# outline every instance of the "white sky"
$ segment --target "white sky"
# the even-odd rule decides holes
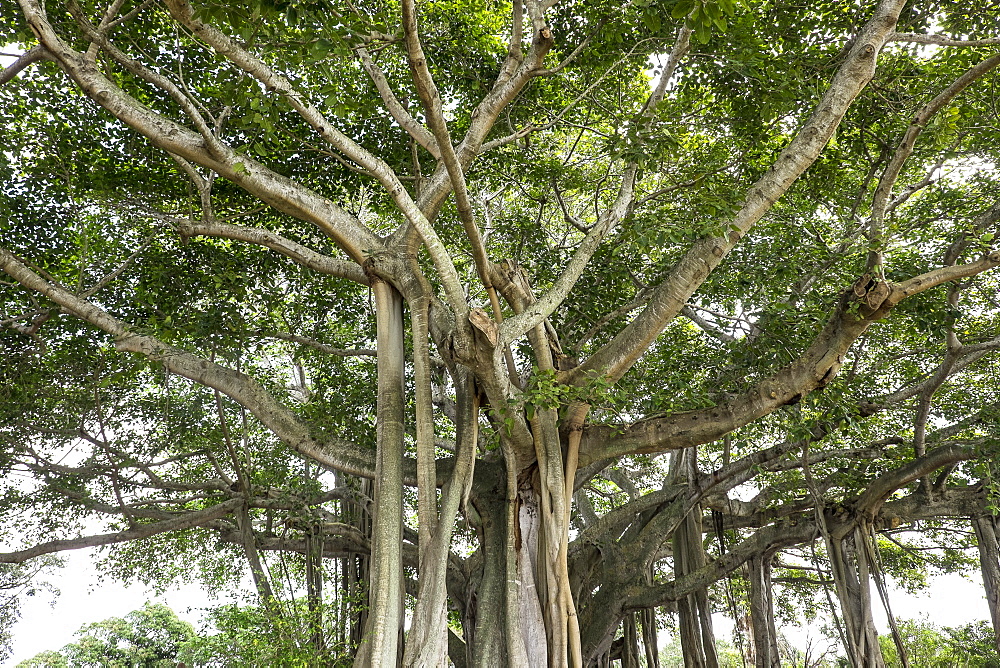
[[[11,667],[45,650],[56,650],[77,639],[73,634],[84,624],[101,621],[110,617],[121,617],[134,610],[140,609],[148,601],[160,602],[169,606],[183,619],[195,625],[199,631],[202,609],[232,602],[228,600],[211,599],[204,591],[193,585],[169,591],[160,597],[140,584],[126,585],[108,578],[101,582],[92,560],[93,548],[63,553],[67,565],[46,579],[62,592],[55,600],[42,589],[36,597],[22,597],[22,618],[13,628],[13,658],[2,664],[3,668]]]

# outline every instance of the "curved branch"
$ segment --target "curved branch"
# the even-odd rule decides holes
[[[433,133],[454,192],[456,208],[462,225],[470,244],[477,273],[491,300],[495,320],[502,323],[503,317],[499,302],[489,277],[489,263],[480,231],[476,223],[468,193],[464,170],[454,148],[444,115],[440,95],[427,64],[418,33],[417,14],[414,0],[402,0],[401,6],[404,35],[408,59],[414,82],[427,116],[428,123]],[[508,355],[508,372],[513,380],[517,375],[512,356]],[[467,309],[456,309],[456,314],[464,314]]]
[[[714,407],[678,413],[640,421],[621,433],[607,426],[590,426],[585,429],[581,451],[581,465],[611,457],[644,453],[650,454],[710,442],[785,405],[796,403],[808,393],[824,386],[838,373],[845,354],[862,333],[904,299],[946,282],[975,275],[1000,265],[1000,251],[995,251],[973,263],[943,267],[896,284],[869,282],[864,285],[867,275],[845,294],[828,323],[805,352],[794,362],[735,398]]]
[[[22,71],[32,64],[44,60],[52,60],[51,56],[45,48],[41,45],[37,45],[23,54],[0,72],[0,85],[7,83],[15,77]]]
[[[564,301],[581,276],[606,235],[622,221],[631,209],[635,198],[635,185],[638,169],[636,162],[630,162],[625,170],[614,205],[602,213],[597,223],[589,230],[566,267],[549,290],[514,318],[502,324],[500,328],[501,343],[507,345],[542,322]],[[680,29],[657,86],[648,97],[636,120],[647,130],[652,119],[652,113],[664,97],[667,85],[690,46],[691,29],[685,26]]]
[[[419,232],[439,274],[451,308],[458,314],[464,314],[468,309],[457,271],[449,253],[428,220],[390,166],[344,134],[326,119],[319,110],[305,100],[287,78],[278,73],[218,29],[195,18],[193,6],[186,0],[166,0],[166,4],[175,18],[217,52],[225,57],[270,90],[276,90],[288,103],[325,141],[362,167],[379,181],[403,215]],[[358,250],[362,255],[384,246],[380,239],[372,245]],[[364,259],[351,253],[352,257],[360,262]]]
[[[996,54],[970,68],[926,105],[915,115],[903,137],[883,171],[873,197],[872,212],[870,220],[870,242],[873,247],[869,254],[866,270],[872,271],[883,262],[882,253],[884,226],[883,222],[892,189],[906,161],[912,153],[917,139],[931,118],[972,83],[1000,65],[1000,54]]]
[[[318,272],[347,279],[363,285],[370,285],[370,280],[361,267],[357,263],[329,257],[265,229],[248,227],[218,222],[195,222],[185,219],[165,218],[176,226],[181,235],[186,237],[203,236],[231,239],[260,245],[275,251],[289,258],[298,264]]]
[[[137,353],[162,364],[172,372],[223,393],[250,411],[271,431],[296,452],[325,466],[368,477],[372,476],[375,469],[373,453],[340,439],[327,438],[324,442],[317,441],[297,416],[279,402],[251,377],[160,341],[152,336],[133,333],[127,325],[96,305],[46,281],[30,270],[12,253],[0,246],[0,268],[24,287],[43,294],[71,314],[114,336],[116,349]]]
[[[258,197],[264,202],[279,211],[315,225],[326,233],[357,262],[364,262],[367,253],[384,247],[382,241],[354,217],[328,199],[272,171],[249,157],[221,144],[210,148],[202,135],[152,110],[129,95],[103,74],[81,53],[76,51],[60,38],[48,21],[38,0],[19,0],[26,19],[45,50],[86,95],[116,118],[147,138],[156,147],[212,170]]]
[[[663,605],[710,585],[737,568],[754,555],[777,549],[808,543],[820,535],[811,511],[798,516],[794,521],[770,525],[761,529],[697,571],[673,581],[650,587],[635,587],[623,591],[623,609],[639,609]],[[981,493],[972,492],[966,487],[942,494],[940,498],[928,499],[921,495],[911,495],[885,505],[883,511],[874,513],[888,520],[914,520],[946,516],[967,517],[974,514],[983,507],[984,499]],[[832,531],[840,535],[847,535],[864,519],[858,515],[837,515],[828,518]],[[889,525],[889,521],[875,523]],[[913,479],[926,473],[916,474]]]
[[[901,467],[887,473],[873,481],[858,498],[854,505],[859,515],[871,519],[875,517],[890,494],[908,484],[944,466],[973,458],[978,455],[977,448],[987,442],[985,438],[976,440],[952,443],[937,448]]]
[[[243,499],[232,499],[200,511],[189,512],[168,520],[138,525],[131,529],[121,532],[50,541],[27,549],[12,552],[0,553],[0,563],[20,563],[45,554],[132,541],[168,532],[193,528],[224,517],[241,506]]]
[[[626,170],[615,205],[601,214],[601,218],[586,236],[563,271],[549,290],[538,299],[534,301],[519,314],[503,322],[500,327],[500,345],[506,346],[545,320],[566,298],[588,266],[590,260],[599,247],[604,237],[625,216],[633,201],[635,180],[637,169],[633,164]]]
[[[434,136],[405,109],[394,94],[384,73],[374,61],[366,48],[361,47],[355,50],[363,66],[375,85],[376,89],[390,114],[403,129],[419,144],[424,148],[436,159],[441,159],[441,153]]]

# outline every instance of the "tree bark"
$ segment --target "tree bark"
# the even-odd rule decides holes
[[[544,559],[544,547],[540,546],[541,514],[540,503],[529,482],[520,490],[518,519],[519,525],[519,539],[516,546],[519,581],[518,593],[522,635],[529,665],[548,666],[548,650],[544,616],[540,592],[540,584],[537,579],[539,572],[537,565],[540,559]]]
[[[866,540],[865,530],[858,528],[842,539],[832,539],[829,544],[831,568],[844,623],[848,656],[854,668],[881,668],[885,667],[872,617],[870,583],[870,565],[866,548],[862,541]]]
[[[997,518],[993,515],[983,515],[971,519],[976,534],[984,586],[994,631],[994,646],[1000,652],[1000,546],[998,546],[997,525]]]
[[[400,632],[403,624],[402,515],[403,510],[404,394],[404,350],[402,297],[390,284],[376,280],[372,286],[376,306],[378,387],[377,392],[377,466],[375,482],[371,569],[369,588],[369,612],[365,635],[354,662],[355,668],[396,666],[398,660]]]
[[[753,556],[748,563],[750,586],[750,613],[753,637],[754,661],[755,668],[775,668],[780,666],[780,659],[778,654],[777,635],[774,620],[771,575],[771,564],[772,554],[766,553]]]
[[[707,589],[700,589],[678,600],[678,615],[681,643],[686,668],[718,668],[718,661],[707,593]],[[698,570],[706,564],[706,558],[703,542],[702,511],[700,505],[696,505],[680,524],[673,535],[673,550],[675,578],[679,578]]]
[[[475,642],[471,652],[471,666],[498,666],[517,665],[508,659],[507,644],[505,636],[506,584],[505,544],[506,540],[506,515],[501,501],[503,497],[491,490],[489,494],[483,495],[475,506],[482,526],[481,543],[484,554],[482,575],[476,586],[476,615],[474,631]]]
[[[447,592],[446,583],[450,547],[457,514],[471,484],[478,441],[479,402],[474,381],[469,372],[463,367],[459,367],[454,375],[458,422],[456,426],[456,453],[455,466],[441,496],[441,517],[433,521],[434,528],[421,534],[420,539],[429,541],[427,545],[421,544],[419,565],[420,571],[419,593],[404,658],[404,666],[436,667],[444,665],[447,654]],[[432,485],[434,480],[427,480],[424,485]],[[435,493],[432,488],[427,495]]]
[[[646,657],[646,664],[647,668],[660,668],[656,621],[656,608],[651,608],[641,611],[640,616],[642,628],[642,637],[644,649]]]
[[[621,664],[622,668],[640,668],[639,655],[639,646],[636,619],[636,612],[631,612],[626,614],[622,622],[622,628],[623,636],[622,641]]]

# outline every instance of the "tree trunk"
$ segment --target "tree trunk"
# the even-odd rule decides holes
[[[991,514],[972,518],[972,523],[976,534],[984,586],[994,631],[994,646],[1000,652],[1000,548],[997,535],[997,518]]]
[[[544,618],[538,584],[536,578],[539,572],[538,563],[544,556],[539,537],[541,522],[540,501],[528,482],[526,488],[520,490],[519,519],[519,540],[516,546],[519,580],[518,595],[522,635],[527,659],[530,666],[548,666],[548,652]]]
[[[370,555],[357,555],[341,559],[342,584],[341,593],[341,619],[347,628],[346,640],[352,651],[357,651],[364,637],[364,630],[367,626],[368,610],[367,606],[361,604],[367,595],[363,588],[369,582],[370,566]],[[341,503],[341,513],[342,521],[359,529],[364,536],[371,538],[371,518],[365,504],[353,501],[346,501]],[[371,499],[374,494],[373,481],[366,479],[357,480],[360,499]],[[343,474],[337,474],[337,486],[347,486]]]
[[[639,668],[639,654],[637,626],[635,612],[631,612],[626,614],[622,622],[622,626],[623,636],[622,641],[621,664],[622,668]]]
[[[716,652],[714,635],[711,622],[711,612],[708,601],[707,590],[703,589],[678,600],[678,617],[682,651],[686,668],[717,668],[719,664]],[[703,540],[702,513],[701,507],[696,505],[675,531],[673,538],[673,553],[675,578],[680,578],[703,567],[706,562]]]
[[[419,592],[404,657],[404,665],[408,667],[434,668],[444,665],[447,654],[447,570],[452,536],[460,505],[466,497],[472,478],[478,441],[479,402],[471,375],[465,368],[459,368],[454,375],[458,422],[456,430],[456,453],[455,466],[441,496],[441,514],[432,531],[422,532],[421,540],[429,540],[429,545],[420,545],[420,569]],[[502,542],[496,549],[503,554]],[[503,597],[498,595],[497,600],[502,601]],[[503,530],[499,532],[502,541]]]
[[[308,623],[310,631],[310,642],[315,652],[317,657],[322,656],[326,650],[322,602],[323,596],[323,537],[313,526],[309,526],[305,540],[306,552],[305,556],[308,618]]]
[[[752,642],[754,653],[754,664],[756,668],[773,668],[781,666],[778,653],[777,636],[774,620],[771,574],[771,564],[772,554],[754,555],[748,563],[750,586],[750,613],[752,629]]]
[[[403,502],[404,402],[404,350],[402,297],[392,286],[382,281],[375,281],[372,285],[376,306],[378,387],[377,392],[377,454],[372,535],[371,575],[369,586],[369,614],[364,637],[354,662],[355,668],[388,668],[398,664],[399,638],[403,620],[402,519]]]
[[[686,668],[718,668],[718,661],[706,588],[688,595],[677,601],[680,638]],[[675,580],[703,567],[706,563],[706,555],[704,550],[702,508],[696,503],[673,531],[672,546]],[[697,448],[690,448],[680,452],[671,460],[671,477],[685,479],[690,489],[694,489],[698,482]]]
[[[544,652],[529,659],[525,633],[532,625],[542,623],[540,607],[537,611],[537,618],[532,615],[530,606],[522,612],[523,601],[529,600],[521,590],[531,582],[532,570],[530,561],[522,547],[521,506],[519,493],[516,458],[510,445],[502,440],[505,469],[505,492],[502,505],[505,511],[504,571],[505,575],[504,600],[505,639],[508,661],[513,665],[537,665],[531,661],[541,661],[543,666],[547,660]],[[533,585],[530,592],[532,599],[537,603]]]
[[[656,617],[656,609],[651,608],[641,611],[642,635],[643,644],[646,657],[646,664],[647,668],[660,668],[659,659],[659,654],[657,638]]]
[[[471,666],[500,666],[517,665],[508,660],[507,644],[505,635],[506,583],[505,545],[506,541],[506,515],[501,495],[490,493],[481,497],[475,508],[479,513],[482,528],[481,543],[484,555],[482,576],[476,589],[476,613],[474,636],[475,642],[471,652]]]
[[[843,617],[848,656],[854,668],[881,668],[885,667],[872,617],[870,582],[870,564],[866,547],[863,541],[867,540],[865,530],[857,527],[850,535],[842,539],[832,538],[829,545],[831,569]]]

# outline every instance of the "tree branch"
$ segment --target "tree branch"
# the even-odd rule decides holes
[[[15,77],[22,71],[32,64],[44,60],[52,60],[51,56],[42,45],[37,45],[20,56],[12,63],[0,72],[0,85],[7,83]]]
[[[858,36],[823,97],[808,120],[792,141],[779,155],[768,172],[751,187],[744,203],[729,225],[732,231],[721,236],[697,241],[656,289],[649,305],[610,342],[567,376],[567,382],[583,383],[590,372],[598,371],[613,380],[620,378],[644,353],[709,275],[738,242],[817,158],[830,139],[850,105],[874,75],[878,55],[896,22],[904,0],[883,0]]]
[[[400,126],[407,133],[436,159],[441,160],[441,154],[435,138],[427,129],[409,114],[399,101],[392,90],[384,73],[373,60],[367,48],[359,47],[356,51],[363,66],[375,85],[378,92],[390,114]]]
[[[986,438],[970,441],[962,441],[948,444],[935,449],[903,466],[884,474],[869,484],[853,505],[860,516],[873,520],[886,500],[893,492],[914,481],[944,466],[973,458],[978,455],[978,447],[988,442]]]
[[[889,36],[887,42],[906,42],[945,46],[984,46],[1000,44],[1000,37],[996,38],[989,38],[974,40],[967,40],[951,38],[943,35],[933,34],[903,33],[896,32]]]
[[[236,510],[243,503],[242,499],[232,499],[202,510],[182,514],[172,519],[137,525],[133,528],[122,532],[51,541],[22,550],[0,554],[0,563],[20,563],[39,556],[51,553],[119,543],[145,538],[168,532],[193,528],[221,518]]]
[[[883,171],[873,196],[869,238],[872,248],[868,257],[866,271],[874,271],[883,264],[884,226],[884,218],[893,187],[906,161],[912,153],[917,139],[931,118],[972,83],[1000,65],[1000,53],[977,64],[964,73],[926,105],[915,115],[903,137]]]
[[[303,119],[328,143],[362,167],[378,180],[408,221],[419,231],[438,272],[451,308],[457,314],[465,314],[468,309],[457,271],[447,250],[422,211],[413,200],[391,167],[336,128],[312,105],[304,100],[288,79],[274,71],[258,58],[236,43],[227,35],[210,25],[195,18],[193,8],[187,0],[165,0],[173,16],[206,43],[269,89],[276,90]],[[371,251],[384,246],[379,240],[361,251]],[[360,263],[365,259],[351,254]]]
[[[198,222],[164,215],[163,218],[175,226],[183,237],[204,236],[237,240],[260,245],[275,251],[289,258],[298,264],[318,272],[347,279],[363,285],[370,285],[370,280],[361,267],[357,263],[329,257],[265,229],[248,227],[219,222]]]
[[[225,146],[215,147],[219,154],[213,154],[203,136],[143,105],[102,74],[80,53],[74,50],[59,37],[48,21],[38,0],[19,0],[26,19],[44,48],[85,94],[115,117],[150,140],[154,146],[206,167],[235,183],[277,210],[315,225],[326,233],[357,262],[363,262],[368,251],[383,248],[382,241],[355,218],[328,199],[268,169],[256,161]]]
[[[896,284],[868,282],[867,275],[845,294],[828,323],[809,347],[796,361],[737,397],[711,408],[683,412],[638,422],[623,433],[609,427],[596,425],[585,428],[581,452],[581,465],[611,457],[644,453],[650,454],[710,442],[785,405],[795,403],[811,391],[824,386],[838,373],[845,354],[861,334],[905,298],[946,282],[975,275],[1000,265],[1000,250],[969,264],[944,267]]]
[[[0,268],[24,287],[43,294],[71,314],[114,336],[116,349],[137,353],[162,364],[172,372],[211,388],[218,390],[249,410],[271,431],[296,452],[328,467],[363,476],[371,476],[375,470],[373,453],[348,442],[331,438],[319,443],[310,433],[309,429],[287,408],[281,404],[251,377],[160,341],[152,336],[133,333],[127,325],[96,305],[46,281],[30,270],[14,255],[0,246]]]

